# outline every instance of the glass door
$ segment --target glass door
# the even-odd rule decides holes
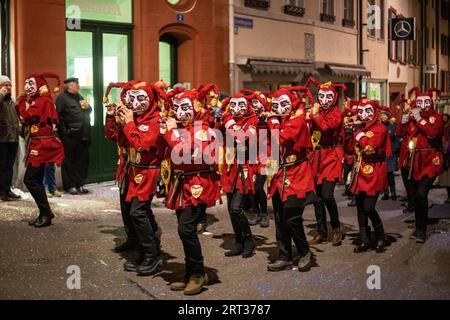
[[[113,143],[106,141],[104,135],[104,129],[105,109],[102,103],[105,91],[110,82],[128,82],[132,77],[132,71],[131,30],[115,27],[109,27],[101,25],[94,25],[90,26],[85,23],[82,31],[67,31],[67,76],[80,78],[81,93],[90,103],[93,109],[91,116],[91,138],[89,175],[88,182],[94,183],[114,180],[118,157],[117,146]],[[110,97],[112,102],[120,98],[120,90],[113,90]]]

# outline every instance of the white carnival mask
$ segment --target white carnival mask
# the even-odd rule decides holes
[[[288,95],[282,95],[279,97],[274,97],[272,100],[272,110],[278,115],[287,115],[291,113],[293,106],[292,108],[292,103]]]
[[[422,110],[423,111],[427,111],[431,109],[433,105],[433,104],[432,100],[428,97],[426,96],[421,96],[416,99],[416,106]]]
[[[134,113],[141,115],[148,111],[150,106],[150,100],[148,95],[146,91],[141,89],[137,90],[131,90],[128,92],[126,100],[128,100],[127,102],[132,108]]]
[[[244,98],[234,98],[230,100],[230,113],[231,113],[233,117],[240,117],[244,116],[247,112],[248,111],[247,100]]]
[[[25,93],[28,95],[34,95],[38,90],[37,86],[37,82],[36,82],[35,78],[30,78],[25,80],[25,85],[24,90],[25,88]]]
[[[175,115],[177,120],[182,122],[184,126],[185,125],[189,124],[193,121],[194,117],[194,108],[192,103],[190,99],[186,98],[181,98],[183,99],[175,99],[174,102],[174,109],[176,114]]]
[[[335,93],[331,90],[319,90],[318,96],[318,100],[320,105],[322,108],[327,109],[333,106],[335,99]]]
[[[374,118],[375,114],[373,106],[369,105],[365,105],[361,106],[358,106],[358,116],[361,121],[366,122],[372,121]]]

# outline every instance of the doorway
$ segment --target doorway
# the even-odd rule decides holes
[[[103,103],[103,96],[110,82],[126,82],[133,78],[132,53],[132,28],[125,27],[91,24],[83,22],[83,29],[78,31],[66,31],[67,71],[67,77],[79,77],[81,93],[94,109],[91,115],[91,133],[90,162],[88,183],[94,183],[114,180],[117,163],[117,147],[114,143],[106,141],[104,136],[105,110]],[[111,101],[116,101],[121,96],[117,89],[111,92]]]
[[[164,81],[171,86],[173,86],[178,83],[178,43],[177,39],[172,36],[168,34],[166,34],[160,37],[159,46],[159,79]]]

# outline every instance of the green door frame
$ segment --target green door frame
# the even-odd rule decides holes
[[[123,24],[107,23],[95,21],[83,21],[81,22],[82,28],[77,30],[66,30],[72,32],[91,32],[93,36],[93,66],[94,84],[93,89],[96,108],[94,109],[96,122],[94,127],[91,127],[92,145],[99,147],[95,151],[91,147],[90,154],[91,168],[93,160],[98,161],[95,166],[98,172],[89,172],[87,183],[95,183],[114,180],[115,176],[117,159],[117,153],[115,145],[111,147],[112,143],[107,143],[104,136],[103,115],[104,76],[103,61],[103,34],[115,34],[128,36],[128,80],[133,79],[134,70],[133,61],[133,24]],[[111,166],[107,165],[111,160]]]

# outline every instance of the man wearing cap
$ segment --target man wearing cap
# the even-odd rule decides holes
[[[79,80],[76,78],[70,78],[64,81],[65,89],[63,93],[59,95],[56,101],[57,110],[60,123],[58,129],[60,135],[65,148],[65,160],[62,166],[62,174],[64,190],[73,195],[82,194],[87,194],[88,192],[84,187],[87,176],[89,163],[90,125],[90,114],[93,110],[79,93],[80,89]]]
[[[5,201],[20,199],[20,196],[14,194],[11,190],[13,174],[13,168],[17,153],[20,130],[19,119],[15,107],[15,103],[12,99],[11,94],[12,85],[10,79],[6,76],[0,76],[0,200]]]

